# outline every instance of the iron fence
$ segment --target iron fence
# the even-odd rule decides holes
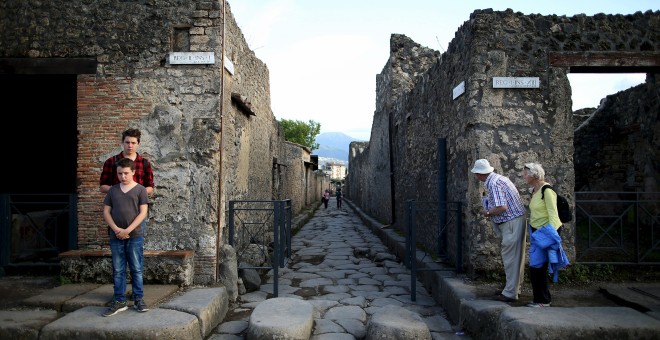
[[[628,192],[575,192],[575,232],[576,262],[587,264],[660,264],[660,193]]]
[[[235,200],[229,201],[229,214],[228,218],[229,234],[229,244],[233,246],[237,255],[238,269],[273,269],[273,296],[278,297],[278,268],[283,268],[291,258],[291,232],[292,208],[291,199],[276,201],[244,200]]]
[[[77,196],[73,194],[43,193],[45,194],[0,194],[0,265],[10,267],[59,266],[58,253],[71,249],[77,247],[77,217],[76,208]]]
[[[462,272],[463,263],[462,258],[462,202],[442,202],[407,200],[405,212],[406,251],[405,260],[406,267],[411,270],[411,300],[416,302],[416,291],[417,273],[421,271],[453,271],[457,273]],[[429,267],[419,268],[416,254],[419,252],[423,255],[419,261],[423,262],[428,257],[434,262],[446,264],[451,264],[450,253],[454,253],[453,267]],[[453,245],[448,240],[452,231],[455,241]],[[423,235],[419,240],[417,235]],[[449,228],[452,224],[454,228]]]

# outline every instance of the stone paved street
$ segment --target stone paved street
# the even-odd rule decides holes
[[[391,254],[385,245],[362,222],[347,203],[340,209],[336,208],[336,200],[332,197],[327,209],[320,207],[309,222],[302,227],[292,240],[293,257],[286,267],[280,269],[278,296],[304,299],[314,305],[316,312],[312,340],[333,339],[361,339],[365,337],[370,316],[381,309],[391,305],[401,307],[420,315],[427,325],[434,339],[470,338],[461,334],[460,329],[450,324],[443,310],[426,291],[421,283],[417,283],[416,302],[410,300],[410,274],[401,261]],[[243,339],[251,312],[258,303],[265,300],[273,291],[272,276],[268,276],[268,283],[262,285],[260,290],[239,296],[239,301],[232,306],[224,321],[208,339]]]

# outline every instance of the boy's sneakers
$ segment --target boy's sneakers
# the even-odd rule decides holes
[[[108,317],[116,314],[123,311],[127,310],[127,302],[125,301],[121,301],[123,302],[113,300],[110,305],[103,314],[104,317]]]
[[[139,299],[141,300],[136,300],[134,303],[134,308],[139,312],[145,312],[149,310],[149,309],[144,301],[145,300]]]
[[[535,308],[550,307],[551,303],[538,303],[530,302],[525,306]]]

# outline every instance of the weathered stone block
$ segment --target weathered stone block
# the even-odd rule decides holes
[[[144,262],[143,279],[145,284],[176,284],[180,286],[187,286],[193,284],[194,268],[194,252],[190,250],[144,250]],[[63,279],[73,283],[82,283],[86,282],[97,283],[112,283],[112,263],[110,250],[71,250],[60,254],[61,269],[60,274]],[[127,276],[130,280],[130,270]]]

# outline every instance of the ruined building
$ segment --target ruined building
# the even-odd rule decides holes
[[[329,186],[324,176],[318,176],[309,150],[284,141],[283,133],[271,110],[268,68],[249,48],[226,2],[218,0],[86,1],[57,0],[49,1],[22,1],[2,0],[0,4],[0,84],[7,107],[17,111],[5,114],[3,145],[15,145],[16,168],[3,167],[5,180],[0,189],[0,237],[1,245],[0,264],[5,268],[21,264],[25,249],[37,247],[45,249],[36,261],[48,260],[69,249],[108,249],[107,229],[102,216],[102,195],[99,191],[99,178],[105,159],[121,151],[121,132],[128,128],[138,128],[143,132],[139,152],[153,162],[156,186],[150,209],[145,250],[189,250],[194,252],[194,282],[200,284],[217,282],[221,248],[227,243],[227,209],[230,200],[292,200],[293,215],[312,203],[318,204],[323,189]],[[69,218],[52,231],[53,216],[45,223],[11,224],[12,217],[33,214],[27,210],[16,212],[18,194],[64,196],[64,207],[59,207],[58,217]]]
[[[457,31],[446,52],[441,53],[419,45],[403,35],[391,35],[391,55],[377,79],[377,104],[369,143],[352,143],[349,153],[350,170],[346,183],[346,196],[380,222],[404,231],[407,200],[452,202],[459,206],[460,224],[447,224],[447,240],[460,239],[445,246],[449,259],[462,258],[465,271],[476,273],[500,270],[499,242],[488,223],[480,217],[482,185],[469,171],[476,159],[487,158],[498,172],[512,179],[526,201],[530,198],[520,174],[525,162],[538,161],[546,168],[546,179],[574,203],[576,190],[593,190],[657,192],[659,139],[657,118],[660,106],[657,78],[660,71],[660,13],[649,11],[626,15],[565,16],[533,14],[528,15],[513,11],[476,10]],[[574,129],[570,86],[567,73],[637,73],[647,73],[646,83],[626,93],[611,96],[582,124]],[[563,244],[571,260],[575,259],[574,224],[570,223],[562,231]],[[417,233],[427,236],[419,239],[424,249],[438,248],[436,237],[429,237],[428,223],[419,223]]]
[[[248,47],[227,3],[220,0],[83,1],[79,0],[24,1],[4,0],[0,2],[0,83],[9,119],[2,143],[17,161],[3,168],[0,207],[0,263],[5,269],[25,257],[22,251],[39,246],[55,254],[70,249],[108,249],[98,181],[104,159],[119,152],[121,131],[133,126],[143,131],[140,152],[154,164],[156,189],[150,211],[146,250],[188,250],[194,253],[194,283],[204,284],[218,281],[222,247],[227,243],[227,213],[229,201],[292,199],[294,215],[310,204],[318,204],[327,177],[316,174],[312,155],[305,148],[286,142],[270,108],[269,70]],[[463,230],[460,245],[449,244],[449,257],[464,256],[466,269],[474,273],[500,267],[497,241],[486,222],[477,216],[482,185],[468,172],[475,159],[487,157],[498,172],[509,176],[523,189],[519,173],[525,161],[540,161],[558,190],[574,201],[574,191],[586,187],[620,184],[622,190],[657,190],[657,122],[660,13],[647,11],[629,15],[559,16],[476,10],[458,31],[444,54],[421,46],[402,35],[391,36],[391,57],[377,78],[377,102],[370,142],[351,144],[350,168],[343,194],[378,221],[400,228],[407,199],[436,200],[442,190],[443,200],[460,203]],[[568,72],[647,72],[647,81],[636,93],[609,99],[575,131],[572,117]],[[13,226],[14,210],[15,200],[24,193],[43,199],[64,193],[64,205],[56,219],[68,219],[53,231],[48,222]],[[570,225],[562,235],[569,255],[574,258],[573,231]],[[603,145],[602,155],[585,152],[578,143]],[[618,107],[636,107],[635,114],[622,114]],[[455,239],[458,230],[449,228],[448,239]],[[595,163],[591,157],[613,161]],[[598,133],[605,126],[609,134]],[[442,150],[439,140],[447,141]]]

